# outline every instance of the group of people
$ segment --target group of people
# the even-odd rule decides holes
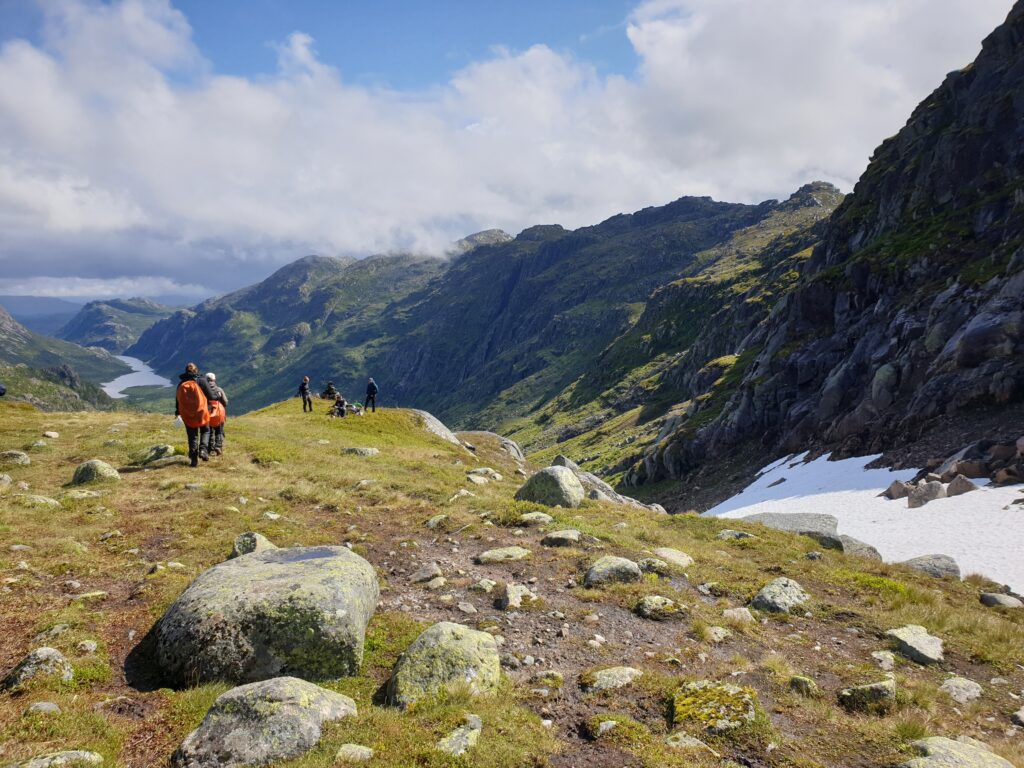
[[[350,402],[335,387],[334,383],[329,381],[324,391],[318,396],[322,399],[329,400],[331,404],[327,414],[332,417],[344,417],[348,414],[363,415],[369,410],[374,413],[376,409],[376,398],[380,389],[374,379],[370,377],[367,384],[364,403]],[[303,400],[303,412],[313,412],[313,396],[309,376],[304,376],[298,390],[298,395]]]
[[[189,362],[184,373],[179,375],[180,382],[177,388],[175,414],[184,424],[187,434],[190,465],[196,467],[199,461],[208,461],[211,455],[223,455],[224,437],[228,400],[226,393],[217,385],[215,373],[201,374],[195,363]]]

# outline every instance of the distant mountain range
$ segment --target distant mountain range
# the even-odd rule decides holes
[[[59,338],[85,346],[99,347],[119,355],[137,340],[141,334],[156,322],[170,316],[175,309],[142,298],[90,301],[54,334]]]
[[[0,295],[0,305],[18,322],[33,332],[52,336],[81,310],[82,303],[59,298],[42,296]]]

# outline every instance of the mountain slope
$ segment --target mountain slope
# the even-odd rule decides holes
[[[751,440],[775,451],[817,445],[849,454],[874,452],[913,442],[955,411],[963,419],[1024,399],[1024,101],[1024,4],[1018,2],[1003,25],[987,38],[974,65],[953,73],[914,112],[904,129],[880,146],[855,189],[836,212],[793,289],[782,297],[765,321],[752,328],[737,351],[748,358],[747,368],[732,384],[726,406],[695,427],[685,421],[653,447],[629,473],[628,481],[635,484],[679,477]]]
[[[174,309],[142,298],[132,298],[89,302],[56,333],[57,337],[83,346],[100,347],[118,355],[134,343],[143,332],[156,322],[170,316]]]
[[[35,334],[16,322],[4,308],[0,306],[0,362],[12,364],[24,364],[32,368],[43,369],[65,366],[69,366],[84,379],[92,383],[103,383],[130,371],[129,367],[103,350],[87,349],[68,342]]]
[[[11,315],[14,319],[33,332],[52,336],[81,309],[82,304],[53,297],[46,297],[11,295],[1,295],[0,303]]]

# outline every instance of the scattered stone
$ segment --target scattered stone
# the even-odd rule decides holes
[[[472,603],[465,601],[458,603],[456,607],[460,612],[468,614],[475,614],[478,612],[476,608]]]
[[[371,447],[350,447],[343,450],[344,454],[362,457],[372,457],[380,454],[380,450],[379,449]]]
[[[720,756],[716,751],[702,741],[694,737],[681,733],[674,733],[665,738],[665,744],[671,748],[682,751],[691,751],[695,750],[708,751],[716,757]]]
[[[1020,608],[1024,607],[1024,602],[1017,598],[1007,594],[986,592],[981,594],[980,601],[985,605],[989,607],[1014,608]]]
[[[71,483],[73,485],[80,485],[98,482],[108,482],[120,480],[120,476],[116,469],[109,464],[101,460],[93,459],[79,464],[74,473]]]
[[[1012,715],[1011,719],[1014,724],[1021,727],[1024,727],[1024,707],[1023,707]]]
[[[938,481],[929,481],[917,484],[910,492],[908,498],[908,508],[919,508],[931,501],[947,497],[946,490],[942,483]]]
[[[17,450],[7,450],[0,453],[0,466],[7,465],[13,465],[26,466],[31,464],[31,460],[27,453]]]
[[[248,531],[240,534],[234,539],[232,551],[230,555],[231,559],[255,552],[262,552],[279,548],[263,535],[257,532]]]
[[[488,564],[522,560],[531,557],[530,550],[517,546],[506,547],[489,550],[482,553],[475,558],[475,562],[479,564]]]
[[[847,688],[840,691],[838,698],[840,705],[852,712],[863,712],[877,714],[883,714],[887,712],[894,706],[896,699],[896,682],[892,677],[879,682]]]
[[[0,474],[0,487],[12,485],[13,481],[10,475],[6,474]]]
[[[966,678],[956,676],[948,679],[941,684],[940,689],[952,698],[957,703],[965,705],[979,698],[983,692],[981,685],[973,681]]]
[[[671,548],[659,548],[654,550],[653,554],[658,558],[679,569],[685,569],[691,566],[694,562],[693,558],[687,554],[679,550]]]
[[[943,578],[960,579],[960,570],[958,564],[952,557],[942,554],[930,554],[913,558],[902,562],[901,564],[913,569],[924,573],[935,578]]]
[[[34,703],[27,708],[26,712],[30,714],[51,715],[61,714],[61,709],[55,702],[42,701]]]
[[[175,456],[176,451],[174,446],[166,444],[157,444],[150,447],[135,457],[135,463],[139,465],[148,465],[155,461]]]
[[[97,651],[98,645],[96,641],[92,640],[82,640],[76,646],[76,650],[82,654],[92,654]]]
[[[467,685],[472,694],[476,695],[493,692],[500,681],[500,662],[497,643],[492,635],[450,622],[441,622],[430,627],[414,640],[397,661],[387,688],[387,701],[403,709],[428,696]]]
[[[748,623],[754,623],[755,620],[749,609],[745,607],[737,607],[723,610],[722,617],[733,622],[741,624]]]
[[[895,668],[896,656],[890,651],[879,650],[881,651],[874,651],[870,654],[877,662],[881,670],[886,671],[891,671]]]
[[[65,682],[71,681],[74,676],[73,668],[61,652],[53,648],[44,646],[28,653],[18,664],[0,683],[0,690],[18,690],[37,678],[53,677]]]
[[[642,671],[628,666],[617,666],[584,673],[581,677],[581,686],[589,692],[596,692],[621,688],[631,684],[642,675]]]
[[[55,431],[45,431],[42,433],[42,437],[54,440],[59,438],[59,433]]]
[[[264,550],[218,564],[199,575],[163,616],[156,627],[157,656],[162,669],[174,683],[191,685],[212,680],[242,682],[292,674],[317,679],[357,674],[361,661],[366,626],[377,604],[379,588],[375,571],[369,563],[345,547],[322,546]]]
[[[973,482],[962,474],[958,474],[948,485],[946,489],[946,493],[947,497],[953,497],[978,490],[978,486]]]
[[[592,587],[610,583],[636,582],[642,578],[641,570],[637,563],[622,557],[612,556],[603,556],[590,567],[585,576],[584,583],[585,587]]]
[[[707,627],[706,632],[707,639],[714,644],[721,644],[733,636],[732,632],[726,628],[714,625]]]
[[[668,563],[661,559],[650,557],[640,559],[637,563],[643,573],[653,573],[660,576],[669,576],[671,573],[671,569]]]
[[[761,611],[788,613],[806,603],[810,598],[797,581],[788,578],[780,577],[770,582],[761,589],[750,603],[752,607]]]
[[[753,722],[757,715],[756,693],[753,689],[709,680],[686,683],[673,695],[672,720],[674,726],[699,725],[715,735],[738,729]]]
[[[576,475],[571,469],[560,466],[551,466],[537,472],[516,492],[515,499],[523,501],[531,501],[549,506],[560,506],[568,508],[578,507],[585,495],[584,489]]]
[[[759,538],[752,534],[742,531],[730,529],[724,529],[718,533],[716,538],[720,540],[741,540]]]
[[[281,514],[269,511],[263,513],[264,518],[273,521],[279,520],[282,516]]]
[[[837,539],[839,544],[836,548],[848,555],[860,557],[881,562],[883,558],[876,548],[867,543],[846,535],[839,535]],[[827,546],[821,538],[817,539],[823,546]]]
[[[32,507],[59,508],[60,502],[50,497],[39,495],[23,494],[18,496],[18,500],[24,505]]]
[[[104,761],[102,756],[94,752],[81,750],[69,750],[36,757],[13,765],[8,768],[79,768],[92,765],[102,765]]]
[[[563,547],[574,546],[580,543],[581,535],[580,531],[573,529],[567,529],[548,533],[543,538],[540,543],[545,546],[556,547]]]
[[[101,542],[105,542],[111,539],[116,538],[121,538],[123,535],[120,530],[113,530],[104,533],[100,535],[99,540]]]
[[[988,746],[973,739],[968,740],[964,738],[954,740],[944,737],[931,737],[911,743],[911,747],[922,756],[902,763],[901,768],[1013,768],[1012,763],[992,752]]]
[[[464,754],[476,744],[482,731],[482,721],[479,716],[467,713],[464,717],[464,724],[457,728],[448,735],[437,742],[436,749],[456,757]]]
[[[886,635],[894,639],[897,645],[897,651],[913,661],[923,664],[937,663],[943,660],[943,640],[929,634],[924,627],[917,625],[907,625],[900,628],[887,631]]]
[[[429,591],[436,591],[443,588],[447,583],[447,579],[442,576],[437,576],[423,583],[422,586]]]
[[[507,583],[502,588],[496,601],[499,608],[503,610],[518,609],[522,607],[524,601],[533,602],[539,599],[537,595],[524,585],[511,583]]]
[[[642,598],[635,606],[635,612],[643,618],[656,621],[666,621],[681,618],[684,614],[683,608],[673,600],[659,595],[649,595]]]
[[[893,480],[883,495],[891,500],[896,500],[908,497],[913,485],[910,483],[900,480]]]
[[[525,526],[542,526],[550,524],[554,522],[554,518],[552,516],[542,512],[529,512],[520,516],[519,520],[519,524]]]
[[[170,761],[177,768],[228,768],[267,765],[300,756],[315,746],[321,739],[323,723],[356,715],[356,705],[349,697],[320,688],[313,684],[294,677],[278,677],[234,688],[218,697],[197,729],[187,736]]]
[[[374,749],[362,745],[354,744],[343,744],[338,750],[335,756],[335,763],[349,764],[366,762],[372,759],[374,755]]]
[[[94,590],[71,596],[72,601],[77,602],[99,602],[107,599],[108,593],[102,590]]]
[[[490,593],[498,583],[488,578],[482,578],[477,582],[469,586],[469,590],[486,593]]]
[[[442,571],[436,562],[431,562],[421,566],[410,576],[409,581],[414,584],[428,582],[443,575]]]
[[[823,553],[816,551],[812,551],[805,554],[805,559],[813,561],[817,561],[823,559]]]
[[[468,482],[477,485],[486,485],[490,480],[486,477],[478,475],[468,474],[466,478]]]
[[[808,698],[817,698],[820,694],[820,690],[816,682],[811,678],[799,675],[795,675],[789,679],[789,688],[801,696]]]
[[[74,489],[67,491],[64,495],[65,498],[73,500],[85,500],[100,497],[100,492],[93,490]]]
[[[425,524],[427,528],[433,530],[443,526],[450,517],[446,514],[439,514],[430,518]]]

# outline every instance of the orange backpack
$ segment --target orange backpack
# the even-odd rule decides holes
[[[204,427],[209,425],[210,416],[207,399],[199,385],[195,380],[186,380],[179,385],[176,396],[179,414],[187,427],[194,428]]]
[[[212,411],[209,417],[209,427],[220,427],[226,422],[226,410],[222,402],[218,401],[212,401]]]

